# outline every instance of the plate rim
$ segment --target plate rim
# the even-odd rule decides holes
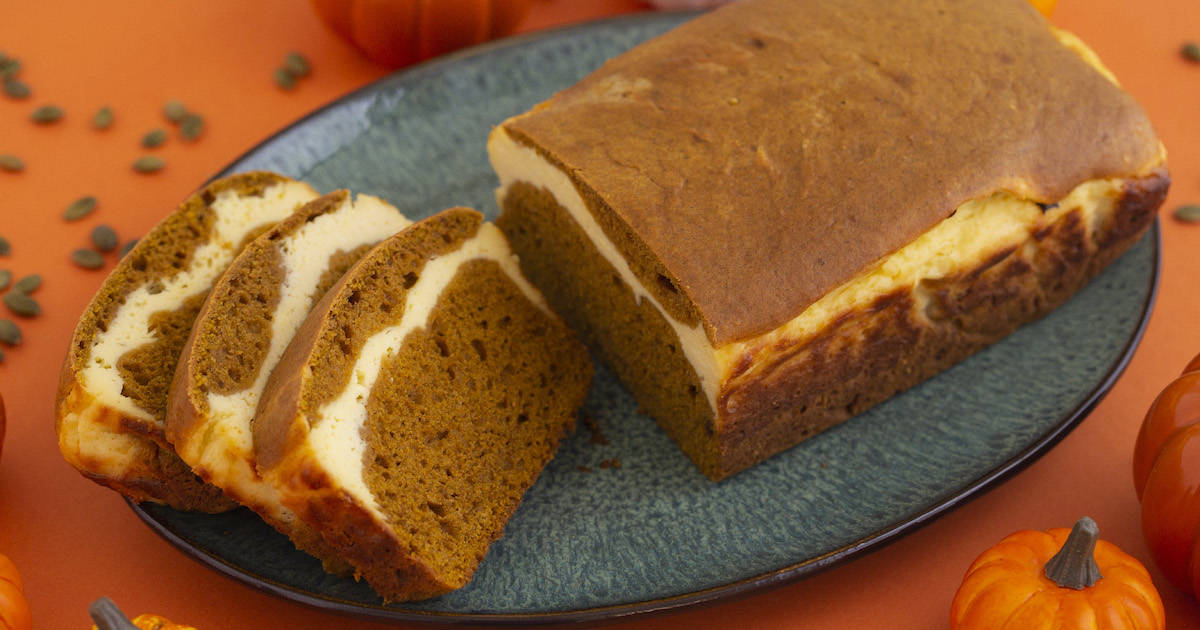
[[[1156,213],[1150,227],[1140,239],[1149,238],[1152,261],[1149,290],[1135,328],[1117,357],[1085,398],[1050,430],[1005,461],[917,513],[828,552],[774,570],[727,583],[682,594],[635,602],[566,610],[517,613],[469,613],[389,608],[385,605],[370,605],[305,591],[252,572],[196,546],[126,496],[125,503],[153,532],[200,564],[228,578],[262,592],[326,612],[386,623],[528,625],[610,622],[680,611],[685,609],[731,601],[791,584],[882,548],[990,490],[1025,469],[1060,442],[1094,410],[1124,373],[1143,337],[1155,305],[1161,281],[1162,243],[1160,220]],[[494,50],[522,46],[542,40],[607,27],[661,21],[679,21],[702,11],[662,11],[636,13],[575,23],[501,39],[462,50],[385,75],[328,102],[266,136],[213,174],[206,183],[236,171],[237,165],[282,136],[333,109],[367,94],[387,89],[391,84],[437,73],[468,58],[484,55]]]

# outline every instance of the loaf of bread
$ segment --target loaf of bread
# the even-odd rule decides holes
[[[706,475],[725,478],[917,384],[1056,307],[1143,234],[1168,191],[1165,152],[1143,111],[1078,39],[1049,25],[1025,0],[843,0],[835,2],[744,0],[701,16],[610,61],[582,81],[494,129],[487,148],[499,181],[499,221],[530,279]]]
[[[160,502],[184,510],[221,511],[236,506],[215,487],[202,483],[178,457],[165,439],[164,428],[168,394],[175,367],[196,315],[214,283],[247,243],[318,195],[309,185],[271,173],[251,172],[214,181],[193,195],[147,234],[118,264],[83,313],[74,333],[62,371],[57,401],[56,425],[59,447],[65,459],[86,477],[117,490],[134,500]]]
[[[522,275],[501,232],[472,209],[450,209],[409,227],[370,251],[329,290],[301,326],[268,380],[253,425],[253,443],[260,473],[278,492],[282,504],[321,535],[387,601],[432,597],[465,585],[523,496],[573,425],[590,383],[592,365],[585,349]]]
[[[182,460],[203,480],[218,487],[237,502],[254,510],[267,522],[291,537],[298,547],[322,559],[329,570],[345,569],[336,556],[321,543],[320,538],[279,503],[277,491],[259,478],[255,468],[251,426],[265,383],[287,346],[314,305],[348,268],[370,249],[411,223],[394,207],[378,198],[341,190],[309,202],[247,245],[216,283],[197,316],[175,372],[165,419],[166,437]]]

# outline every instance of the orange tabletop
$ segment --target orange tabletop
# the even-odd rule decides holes
[[[39,272],[45,283],[35,294],[46,312],[22,324],[26,340],[0,362],[0,388],[9,410],[8,434],[0,458],[0,549],[20,567],[37,629],[88,628],[87,605],[101,595],[109,595],[129,613],[155,612],[202,629],[385,627],[332,615],[262,593],[202,567],[150,531],[115,494],[82,478],[60,458],[53,429],[53,399],[60,364],[77,316],[114,262],[110,256],[103,271],[85,271],[71,264],[68,252],[87,245],[91,227],[107,222],[124,238],[142,234],[210,175],[277,130],[333,99],[388,73],[322,27],[305,2],[290,0],[124,0],[117,2],[62,0],[55,2],[8,2],[0,19],[0,50],[23,61],[20,77],[34,89],[30,100],[0,99],[0,153],[18,154],[27,165],[22,173],[0,172],[0,231],[13,245],[0,264],[18,276]],[[1165,601],[1170,628],[1200,628],[1200,609],[1194,599],[1167,584],[1153,564],[1143,541],[1130,471],[1133,440],[1150,401],[1200,349],[1200,226],[1173,221],[1169,210],[1200,198],[1200,64],[1188,64],[1178,53],[1182,41],[1200,38],[1200,4],[1194,0],[1061,0],[1052,20],[1086,40],[1148,111],[1169,151],[1174,184],[1161,216],[1163,248],[1161,286],[1145,337],[1122,377],[1101,404],[1061,444],[1010,480],[887,547],[800,582],[711,606],[620,622],[620,628],[946,628],[950,602],[965,570],[979,552],[1014,530],[1068,526],[1084,514],[1098,521],[1103,536],[1148,564]],[[163,171],[147,176],[131,170],[143,133],[163,124],[160,107],[175,98],[204,116],[208,126],[200,139],[189,144],[174,136],[155,152],[167,161]],[[523,30],[647,8],[635,0],[538,0]],[[273,85],[272,72],[292,49],[308,55],[315,72],[288,93]],[[83,221],[68,224],[59,217],[67,204],[84,195],[97,196],[97,212]],[[67,114],[57,125],[35,127],[28,119],[35,105],[58,104]],[[93,111],[110,105],[117,120],[109,130],[97,133],[88,125]]]

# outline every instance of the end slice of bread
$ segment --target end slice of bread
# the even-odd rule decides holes
[[[89,304],[76,327],[61,375],[55,415],[59,447],[65,459],[85,476],[139,501],[157,501],[184,510],[222,511],[235,505],[216,488],[203,484],[177,456],[166,441],[163,429],[168,390],[178,359],[194,319],[215,281],[248,242],[318,194],[309,185],[269,172],[250,172],[216,180],[194,194],[150,231],[119,263]]]

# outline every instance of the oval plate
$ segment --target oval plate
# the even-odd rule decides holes
[[[703,477],[607,371],[599,367],[585,410],[597,428],[582,427],[565,441],[467,587],[429,602],[385,605],[366,585],[323,573],[319,564],[244,509],[220,515],[190,514],[148,504],[132,508],[158,533],[207,566],[257,588],[319,608],[378,620],[440,622],[539,623],[604,619],[691,606],[795,580],[883,545],[1002,480],[1049,449],[1091,410],[1122,371],[1143,330],[1155,294],[1158,272],[1158,225],[1149,234],[1062,308],[926,383],[718,485]],[[414,220],[455,205],[473,206],[495,218],[494,180],[484,143],[491,127],[577,81],[608,58],[685,20],[682,14],[644,14],[527,36],[471,50],[391,76],[339,100],[281,132],[233,163],[224,173],[266,168],[308,181],[322,191],[344,188],[386,197]]]

